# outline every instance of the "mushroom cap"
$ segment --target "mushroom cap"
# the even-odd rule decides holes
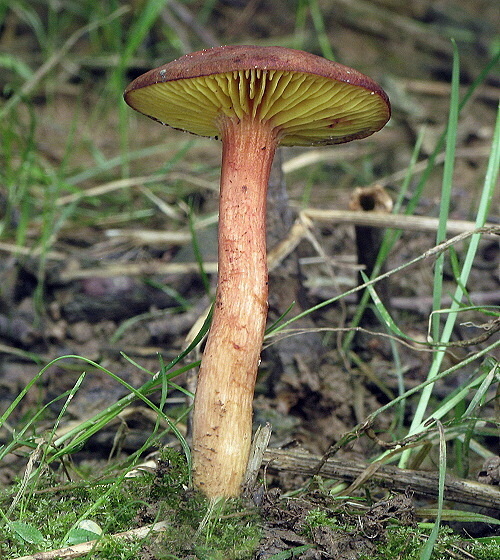
[[[277,131],[281,145],[324,145],[342,143],[366,137],[382,128],[390,117],[390,105],[387,95],[377,83],[354,69],[309,53],[282,47],[222,46],[185,55],[138,77],[126,88],[124,95],[125,101],[134,109],[164,124],[202,136],[219,137],[221,118],[240,119],[246,116],[269,123]]]

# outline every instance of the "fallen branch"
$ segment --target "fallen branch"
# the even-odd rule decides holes
[[[323,223],[344,223],[376,227],[391,228],[401,229],[407,231],[436,232],[439,224],[439,219],[434,217],[368,212],[337,210],[327,210],[310,208],[302,211],[303,215],[313,221]],[[447,232],[452,235],[456,235],[475,230],[478,226],[472,221],[449,219],[446,223]],[[491,228],[492,232],[485,232],[486,235],[498,236],[498,224],[488,223],[484,226]]]
[[[371,484],[389,488],[393,491],[402,492],[410,490],[416,495],[431,498],[437,498],[438,492],[438,472],[407,470],[392,466],[385,465],[370,474],[369,480]],[[453,478],[448,475],[445,482],[445,500],[482,507],[500,512],[500,491],[498,487],[473,481]],[[302,451],[296,451],[292,452],[278,449],[268,449],[264,454],[264,465],[268,472],[287,472],[304,475],[315,475],[322,458]],[[372,468],[372,465],[338,460],[329,458],[324,464],[320,472],[323,477],[341,480],[351,483],[364,476],[365,471]]]

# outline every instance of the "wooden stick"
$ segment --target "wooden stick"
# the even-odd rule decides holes
[[[55,550],[35,553],[36,554],[20,557],[12,560],[42,560],[71,559],[80,557],[85,555],[92,551],[98,542],[98,540],[92,540],[84,543]],[[142,527],[128,531],[112,535],[113,538],[120,538],[129,541],[136,541],[145,538],[152,532],[161,532],[165,530],[168,525],[166,522],[160,522],[153,525]]]
[[[394,214],[369,213],[365,212],[340,210],[326,210],[309,208],[302,211],[307,218],[317,222],[328,223],[347,223],[357,225],[364,225],[376,227],[392,228],[415,231],[428,232],[433,232],[437,231],[439,219],[425,216],[417,216]],[[447,221],[447,233],[455,235],[476,229],[476,224],[471,221],[451,219]],[[488,223],[485,227],[497,228],[498,224]]]
[[[369,480],[373,484],[389,488],[393,491],[400,492],[410,490],[417,495],[432,498],[437,498],[438,492],[438,473],[401,469],[393,466],[383,465],[373,472]],[[488,508],[500,512],[500,491],[498,487],[468,480],[456,479],[447,475],[445,483],[445,500]],[[292,452],[278,449],[268,449],[264,455],[264,464],[269,472],[288,472],[305,475],[314,475],[322,458],[305,452],[297,451]],[[343,460],[328,459],[321,470],[321,476],[351,482],[362,476],[367,469],[372,468],[370,464],[357,463]]]

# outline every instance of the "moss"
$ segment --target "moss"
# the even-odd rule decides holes
[[[316,527],[325,527],[325,526],[337,529],[341,529],[347,531],[354,530],[354,526],[341,522],[336,514],[336,512],[328,509],[320,508],[315,508],[308,512],[305,518],[306,523],[305,532],[306,534]]]
[[[95,560],[123,560],[155,557],[159,559],[194,558],[246,560],[251,559],[260,539],[259,517],[247,511],[244,502],[236,500],[212,507],[202,495],[189,489],[189,473],[185,458],[175,450],[165,448],[161,452],[155,473],[144,473],[136,478],[123,478],[124,470],[119,468],[114,476],[112,471],[107,472],[105,480],[96,477],[79,483],[63,484],[46,468],[37,480],[36,487],[25,493],[9,517],[11,521],[21,522],[16,533],[7,522],[0,527],[1,558],[6,559],[63,547],[69,543],[65,539],[72,528],[82,519],[92,520],[105,536],[85,558]],[[108,535],[163,520],[169,523],[166,532],[157,534],[154,538],[132,543]],[[20,482],[2,495],[3,501],[8,504],[21,486]]]
[[[180,497],[175,510],[171,510],[167,518],[172,524],[162,536],[161,540],[155,548],[155,554],[157,558],[190,558],[216,560],[230,558],[236,560],[252,559],[261,537],[260,520],[256,514],[247,510],[245,504],[239,500],[222,503],[214,507],[196,492],[184,492]]]
[[[189,489],[189,471],[184,457],[175,450],[167,449],[161,451],[157,469],[133,479],[124,478],[122,468],[106,472],[106,480],[94,472],[94,479],[64,485],[48,468],[41,472],[35,487],[25,491],[9,517],[10,521],[20,522],[16,531],[5,521],[0,528],[0,555],[4,560],[61,547],[68,532],[81,519],[91,519],[106,535],[85,558],[89,560],[127,560],[131,559],[184,560],[251,560],[263,542],[260,516],[241,499],[211,504],[200,494]],[[334,534],[347,541],[364,537],[357,515],[351,514],[329,502],[310,509],[310,502],[305,500],[293,508],[280,509],[279,521],[288,511],[293,527],[312,544],[307,545],[327,552],[329,544],[323,537]],[[389,519],[376,537],[368,540],[375,545],[372,551],[359,554],[359,560],[386,560],[390,558],[418,559],[429,530],[416,525],[399,526]],[[431,560],[449,560],[451,552],[458,546],[468,551],[478,560],[495,560],[500,557],[500,539],[461,540],[447,528],[442,528]],[[140,542],[114,538],[110,534],[153,523],[165,520],[168,524],[166,530]],[[20,480],[17,485],[2,493],[1,499],[6,509],[22,486]],[[332,531],[317,531],[326,526]]]
[[[376,554],[368,556],[362,556],[359,560],[387,560],[387,558],[404,558],[408,560],[419,559],[422,548],[428,536],[428,530],[419,530],[407,527],[388,527],[383,540],[378,544]],[[463,541],[450,529],[442,526],[430,560],[449,560],[458,549],[465,550],[477,560],[497,560],[500,556],[500,538],[482,540]]]
[[[21,496],[16,506],[9,514],[9,520],[0,524],[0,538],[2,557],[6,559],[62,547],[67,544],[66,537],[74,525],[83,519],[90,519],[106,534],[124,531],[139,525],[138,513],[151,498],[152,490],[155,486],[155,475],[147,473],[140,477],[130,479],[124,478],[122,469],[103,480],[99,473],[94,473],[94,478],[76,483],[66,483],[58,478],[51,470],[46,468],[41,470],[34,487],[23,488],[21,480],[1,494],[0,500],[5,504],[10,504],[13,497],[21,490]],[[183,475],[177,470],[170,478],[181,479]],[[17,522],[21,522],[21,530],[15,530]],[[184,464],[183,473],[187,470]],[[9,543],[8,547],[2,544]]]
[[[464,548],[475,557],[476,560],[497,560],[500,556],[500,536],[495,537],[491,537],[475,540],[465,543]]]

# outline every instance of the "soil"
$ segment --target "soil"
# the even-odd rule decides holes
[[[46,255],[0,247],[0,410],[4,411],[47,362],[64,355],[85,356],[136,387],[143,385],[159,367],[159,355],[166,364],[181,352],[193,326],[209,305],[205,282],[197,267],[190,243],[145,241],[140,231],[189,230],[185,209],[189,202],[198,216],[212,215],[216,208],[219,143],[201,139],[191,146],[182,161],[173,161],[167,182],[177,185],[177,195],[168,190],[147,220],[120,224],[116,206],[97,221],[91,218],[111,196],[74,198],[85,220],[63,224],[55,233]],[[305,201],[308,208],[348,209],[354,187],[378,184],[395,200],[421,126],[426,126],[420,161],[426,161],[447,121],[453,49],[447,35],[457,36],[463,92],[477,76],[491,56],[500,15],[497,3],[484,0],[440,2],[425,0],[403,3],[391,1],[339,2],[320,2],[330,44],[338,60],[361,70],[382,84],[392,100],[393,118],[386,128],[369,139],[337,148],[338,155],[295,171],[286,170],[305,150],[283,150],[284,175],[275,169],[269,212],[270,249],[287,237]],[[342,341],[357,306],[355,295],[315,311],[294,326],[306,333],[266,343],[255,396],[255,424],[272,423],[271,447],[298,448],[320,456],[399,391],[390,344],[374,317],[365,316],[362,324],[368,331],[357,335],[352,345],[355,359],[343,350]],[[62,61],[31,95],[38,122],[35,138],[39,159],[57,171],[58,166],[83,171],[95,164],[87,139],[109,159],[119,153],[118,108],[109,106],[97,123],[92,114],[100,102],[92,92],[81,102],[91,76],[104,82],[108,69],[89,62],[90,42],[79,41],[70,61],[80,68],[75,78]],[[355,286],[358,278],[355,226],[313,221],[307,235],[270,275],[270,324],[295,303],[293,315]],[[69,407],[65,422],[80,422],[129,392],[101,370],[73,357],[51,366],[8,418],[11,428],[24,421],[40,403],[51,402],[38,430],[44,432],[63,405],[54,398],[71,389],[84,370],[88,374]],[[451,218],[472,221],[491,143],[500,82],[500,75],[492,71],[461,114]],[[218,1],[205,27],[217,43],[286,42],[295,29],[295,14],[286,1],[269,3]],[[259,560],[306,542],[300,532],[304,516],[317,499],[310,493],[303,503],[279,501],[276,494],[299,489],[309,477],[284,472],[267,473],[268,491],[258,499],[266,524]],[[388,506],[384,490],[376,495],[358,535],[344,535],[323,528],[314,535],[316,550],[304,551],[300,558],[356,558],[373,550],[373,535],[382,532],[389,515],[413,523],[413,499],[399,493]],[[432,300],[432,262],[425,260],[394,276],[383,286],[385,300],[402,332],[425,342]],[[138,405],[123,420],[127,432],[116,449],[117,421],[95,435],[74,459],[107,461],[111,453],[123,457],[143,445],[156,420]],[[496,238],[484,236],[469,284],[471,301],[490,306],[500,306],[500,246]],[[365,462],[382,452],[394,429],[394,415],[391,411],[378,417],[374,427],[378,438],[358,437],[334,455],[347,462]],[[488,319],[479,310],[463,313],[445,364],[451,365],[495,340],[476,341]],[[187,137],[131,115],[130,150],[160,144],[174,154]],[[43,58],[29,29],[12,14],[13,21],[0,33],[0,43],[9,53],[16,49],[30,66]],[[385,270],[391,270],[434,247],[435,232],[404,231],[389,257]],[[408,389],[426,379],[431,353],[411,345],[400,345],[400,357]],[[430,176],[415,215],[436,217],[439,212],[440,165]],[[121,216],[141,210],[145,199],[143,184],[117,196]],[[9,455],[0,467],[0,482],[7,485],[25,466],[26,458]],[[450,393],[479,365],[474,363],[436,385],[437,398]],[[208,226],[197,238],[204,262],[214,262],[216,229]],[[192,51],[206,46],[209,39],[175,17]],[[10,208],[1,242],[14,244],[21,208]],[[152,156],[130,162],[131,175],[142,176],[163,165]],[[85,191],[120,178],[119,168],[80,183]],[[37,247],[42,230],[38,219],[28,227],[25,246]],[[302,48],[320,54],[312,23],[308,22]],[[493,485],[499,481],[478,462],[470,465],[470,478],[490,476]],[[186,401],[181,391],[173,391],[167,403],[173,415]],[[71,154],[65,154],[68,133],[76,125],[80,138]],[[500,441],[496,433],[482,442],[493,455],[500,455]],[[144,44],[142,55],[149,53],[158,64],[180,54],[162,55]],[[128,70],[130,79],[154,64],[135,61]],[[500,200],[492,201],[490,222],[499,223]],[[192,379],[183,374],[175,382],[192,388]],[[148,39],[152,45],[163,33],[159,25]],[[420,468],[434,470],[432,452]],[[454,283],[450,264],[445,294]],[[409,402],[405,421],[411,420],[414,403]],[[491,418],[498,417],[498,408],[483,411]],[[167,436],[163,443],[176,446],[176,438]],[[459,259],[464,253],[464,243],[455,247]],[[57,196],[75,196],[73,187]],[[410,182],[410,192],[417,186],[418,174]],[[195,351],[181,363],[197,360]],[[20,118],[27,122],[29,116],[21,107]],[[212,290],[216,278],[208,267]],[[312,180],[315,188],[303,198]],[[9,436],[4,429],[0,435],[4,442]],[[188,7],[195,14],[197,1]]]

